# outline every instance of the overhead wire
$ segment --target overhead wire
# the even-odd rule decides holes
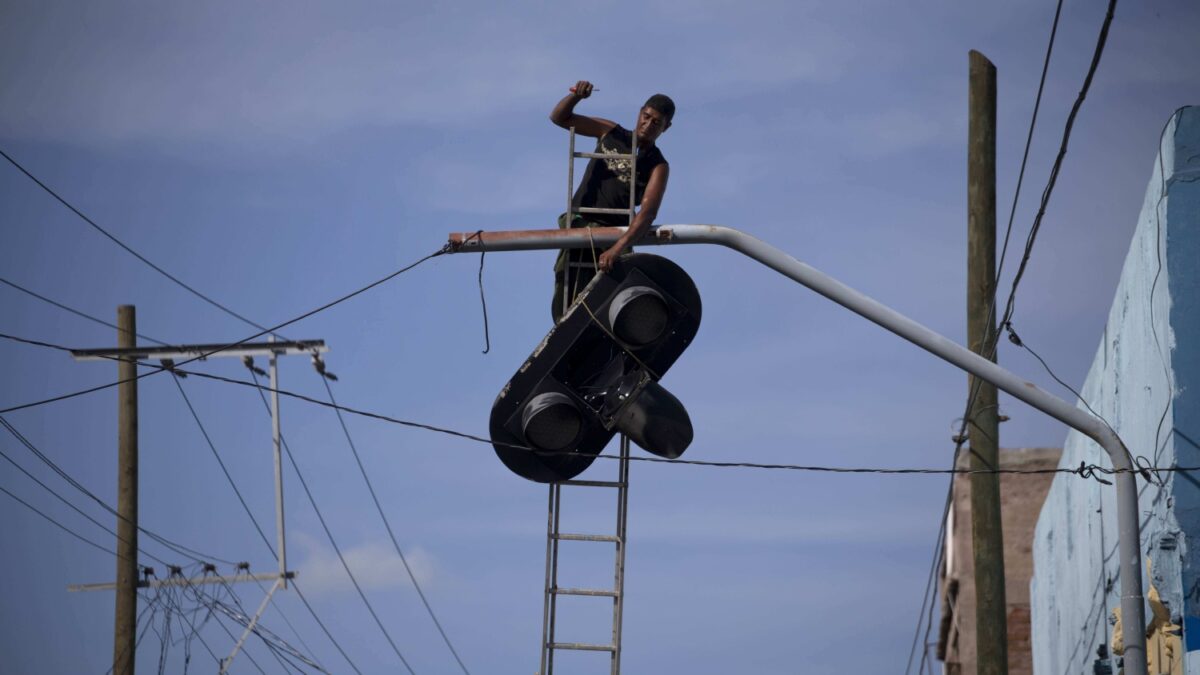
[[[948,475],[965,474],[1044,474],[1055,473],[1076,474],[1082,477],[1100,480],[1099,475],[1113,475],[1135,471],[1141,473],[1139,469],[1130,470],[1093,465],[1086,465],[1072,469],[1006,469],[1002,468],[964,469],[838,467],[794,464],[671,459],[652,457],[632,456],[630,461],[725,468],[746,468],[811,472],[857,474],[855,473]],[[512,443],[497,443],[478,435],[429,424],[402,419],[383,414],[320,400],[295,392],[262,384],[255,373],[253,382],[198,371],[175,369],[180,374],[258,389],[269,412],[264,392],[273,392],[290,398],[368,418],[403,426],[431,431],[476,442],[531,452],[544,456],[575,453],[547,451]],[[1148,468],[1153,471],[1188,473],[1200,471],[1200,467],[1169,466]],[[14,338],[18,341],[34,345],[70,351],[67,347],[25,338]],[[619,460],[619,455],[596,454],[596,459]],[[8,334],[0,333],[1,339],[15,339]],[[155,365],[140,364],[152,368],[163,368]]]
[[[89,321],[120,331],[122,329],[115,324],[98,318],[63,304],[33,291],[5,278],[0,277],[0,282],[18,291]],[[136,337],[167,347],[167,343],[137,332]]]
[[[115,531],[94,518],[38,478],[18,463],[0,448],[0,456],[15,467],[22,473],[57,499],[83,517],[112,536],[117,538],[118,542],[129,543]],[[168,565],[166,561],[138,547],[138,551],[143,555],[163,565]],[[118,555],[119,559],[128,560],[122,555]]]
[[[118,558],[124,558],[115,551],[89,539],[56,520],[28,502],[8,490],[0,485],[0,492],[2,492],[17,502],[73,537],[86,544],[101,551],[108,553]]]
[[[273,545],[253,513],[212,441],[177,376],[174,380],[188,408],[201,431],[210,450],[220,466],[225,477],[255,529],[273,557],[278,561],[278,554]],[[361,675],[360,671],[341,645],[332,634],[303,594],[297,582],[294,578],[291,582],[297,594],[312,617],[352,670]]]
[[[419,259],[414,262],[362,287],[286,321],[232,343],[224,344],[206,352],[179,362],[179,366],[205,359],[219,353],[236,347],[249,341],[298,322],[355,297],[411,270],[429,260],[444,254],[449,250],[447,245],[440,249]],[[134,378],[123,379],[92,387],[23,404],[0,409],[0,414],[36,407],[77,397],[111,388],[127,382],[141,379],[156,374],[164,369],[138,374]]]
[[[391,541],[413,586],[444,642],[465,675],[471,675],[451,641],[434,611],[399,544],[391,525],[384,511],[344,419],[340,410],[333,408],[353,456]],[[331,403],[336,405],[336,400],[327,378],[321,377]]]
[[[1032,254],[1032,250],[1038,234],[1066,154],[1072,130],[1077,116],[1090,88],[1104,51],[1110,27],[1114,17],[1117,0],[1109,0],[1105,17],[1102,24],[1092,58],[1083,84],[1067,117],[1059,150],[1053,165],[1036,215],[1027,238],[1024,252],[1013,281],[1001,327],[1009,325],[1015,310],[1015,296]]]
[[[205,302],[244,323],[263,331],[273,333],[275,329],[268,329],[220,303],[181,280],[126,244],[106,229],[101,226],[37,177],[1,148],[0,155],[43,190],[94,229],[118,246],[163,276]]]
[[[135,654],[145,634],[149,629],[154,617],[157,613],[158,601],[157,597],[152,601],[145,597],[145,595],[141,595],[144,605],[142,610],[140,611],[135,619],[135,626],[140,625],[147,612],[152,612],[146,623],[138,633],[134,644]],[[129,649],[126,644],[117,655],[117,660],[123,658]],[[110,664],[104,675],[111,675],[114,666]]]
[[[416,674],[388,631],[351,570],[327,523],[322,514],[285,438],[281,436],[280,442],[318,520],[337,556],[363,603],[394,652],[411,675]],[[260,384],[257,389],[264,406],[270,411],[263,389]],[[258,375],[251,371],[256,384]]]
[[[105,510],[120,520],[132,525],[140,532],[183,557],[198,561],[214,560],[228,564],[234,563],[219,557],[212,556],[170,540],[128,519],[102,499],[84,486],[39,449],[4,417],[0,415],[0,424],[26,448],[70,485],[95,502]]]
[[[273,557],[278,557],[273,546],[249,508],[244,497],[234,481],[199,417],[177,378],[173,378],[177,385],[184,400],[207,443],[244,510]],[[292,583],[302,603],[314,620],[354,672],[361,675],[361,672],[319,616],[300,588],[297,581],[293,579]],[[0,277],[0,281],[37,299],[69,312],[82,318],[116,329],[115,325],[20,286]],[[4,336],[8,339],[37,346],[64,349],[58,346],[43,342],[23,339],[13,336]],[[168,345],[168,343],[145,335],[137,334],[142,338],[161,345]],[[295,630],[290,621],[273,600],[272,604],[290,626]],[[168,564],[158,558],[154,558],[162,564]],[[160,365],[151,367],[163,369]]]
[[[1002,326],[1011,328],[1012,310],[1015,306],[1015,295],[1032,250],[1033,244],[1061,166],[1075,117],[1089,88],[1105,44],[1116,0],[1111,0],[1084,84],[1068,119],[1059,153],[1046,188],[1043,192],[1041,204],[1025,248],[1019,270],[1010,292],[1003,321],[990,327],[979,350],[990,360],[995,360]],[[1059,0],[1056,6],[1024,148],[1002,246],[1000,259],[992,286],[987,314],[989,323],[993,322],[1000,279],[1002,274],[1033,137],[1061,16],[1063,1]],[[966,437],[966,428],[972,416],[976,400],[983,382],[978,378],[972,378],[972,387],[967,400],[960,429],[955,438],[955,464]],[[943,554],[941,541],[945,535],[945,520],[944,516],[934,557],[935,566],[939,564]],[[947,505],[952,500],[953,480],[948,487]],[[914,646],[922,627],[918,621],[915,629]]]

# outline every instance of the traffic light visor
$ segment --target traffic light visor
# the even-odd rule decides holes
[[[538,449],[548,451],[561,451],[573,448],[583,426],[583,419],[579,409],[571,398],[561,392],[546,392],[534,396],[528,403],[522,413],[522,430],[526,440],[530,445]]]
[[[670,320],[670,311],[662,295],[648,286],[638,285],[624,288],[616,294],[609,306],[608,317],[610,325],[615,336],[624,343],[637,347],[648,345],[658,340],[665,332]]]

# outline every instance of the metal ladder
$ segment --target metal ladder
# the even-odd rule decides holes
[[[554,667],[554,653],[559,650],[606,651],[610,653],[611,675],[618,675],[620,671],[621,639],[624,590],[624,577],[630,445],[627,436],[621,435],[620,440],[620,459],[617,481],[571,480],[552,483],[549,488],[544,615],[539,675],[552,675]],[[566,595],[611,598],[613,603],[612,641],[606,644],[588,643],[566,643],[556,641],[555,628],[557,613],[557,597]],[[615,544],[614,585],[612,589],[564,588],[558,586],[558,557],[560,541],[572,541],[610,543]],[[559,530],[563,486],[586,488],[617,489],[616,531],[614,535],[564,533]]]
[[[546,572],[544,591],[544,611],[539,675],[552,675],[554,666],[554,651],[561,650],[606,651],[610,653],[612,675],[618,675],[620,671],[621,635],[623,604],[630,443],[626,435],[621,435],[617,481],[572,480],[550,483],[547,531]],[[629,154],[610,154],[591,152],[575,152],[576,129],[572,126],[569,130],[569,152],[567,206],[567,224],[569,228],[574,214],[626,214],[631,224],[635,213],[637,141],[636,130],[631,131],[631,150]],[[573,204],[574,184],[574,164],[576,159],[624,159],[630,162],[630,199],[628,209],[588,207],[575,208]],[[615,544],[614,585],[611,589],[559,588],[558,583],[558,557],[560,541],[572,541],[610,543]],[[564,643],[556,641],[557,597],[566,595],[611,598],[613,603],[612,641],[606,644],[588,643]],[[616,530],[613,535],[562,533],[559,528],[563,486],[617,490]],[[596,262],[571,262],[569,258],[563,268],[563,311],[568,310],[572,297],[569,272],[572,267],[592,267]]]
[[[629,154],[611,154],[592,152],[576,152],[575,147],[576,133],[574,127],[569,127],[569,152],[566,221],[569,228],[575,214],[626,214],[630,225],[636,212],[636,188],[637,138],[636,129],[630,131],[631,139],[631,149]],[[629,161],[630,195],[628,209],[589,207],[573,207],[574,183],[574,165],[576,159],[613,159]],[[572,290],[570,286],[570,268],[575,267],[590,267],[596,265],[595,260],[591,263],[583,262],[570,262],[569,254],[563,269],[563,314],[571,304]]]

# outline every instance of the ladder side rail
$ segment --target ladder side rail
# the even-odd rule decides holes
[[[575,148],[575,127],[571,126],[569,130],[568,178],[566,220],[565,225],[568,229],[572,226],[573,216],[574,170]],[[569,307],[570,291],[569,287],[570,273],[570,251],[565,251],[560,254],[564,257],[565,262],[562,273],[563,303],[562,311],[564,315]]]
[[[619,481],[622,486],[618,489],[617,522],[617,549],[615,557],[614,584],[614,613],[612,634],[611,675],[619,675],[622,640],[622,630],[624,595],[624,576],[627,539],[627,515],[629,480],[630,448],[628,436],[622,434],[620,444]]]
[[[636,201],[636,168],[638,151],[637,140],[637,122],[635,118],[634,128],[631,133],[631,153],[632,157],[630,161],[630,195],[628,217],[629,224],[632,225],[635,213]]]
[[[543,626],[541,634],[539,674],[546,673],[547,646],[550,642],[548,633],[551,590],[552,543],[554,539],[553,526],[554,511],[553,486],[551,485],[548,491],[548,509],[547,528],[546,561],[544,588]]]
[[[551,591],[549,600],[550,604],[547,649],[547,669],[543,675],[552,675],[554,664],[554,655],[557,595],[552,591],[557,590],[557,571],[559,556],[559,536],[561,509],[561,486],[554,482],[551,486],[553,505],[553,531],[555,535],[552,539],[553,555],[553,563],[551,571]]]

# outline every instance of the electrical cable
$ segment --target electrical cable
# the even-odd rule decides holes
[[[725,468],[748,468],[832,473],[923,474],[931,475],[984,474],[1042,474],[1057,473],[1074,474],[1103,481],[1099,476],[1141,471],[1090,465],[1082,465],[1074,469],[1006,469],[1002,468],[982,469],[877,468],[832,467],[825,466],[674,459],[632,456],[630,461]],[[272,392],[298,400],[368,418],[408,427],[418,428],[486,444],[497,445],[488,438],[443,427],[401,419],[382,414],[324,401],[284,389],[272,388],[257,381],[257,374],[253,374],[254,382],[194,371],[176,369],[180,374],[258,389],[269,412],[264,392]],[[70,351],[71,349],[50,343],[18,338],[0,332],[0,337],[45,347]],[[574,453],[545,451],[517,444],[501,443],[505,447],[532,452],[545,456]],[[1200,471],[1200,467],[1147,467],[1153,471],[1188,473]],[[619,460],[619,455],[597,454],[598,459]],[[154,365],[141,364],[153,368],[162,368]]]
[[[285,439],[281,436],[281,444],[318,519],[342,565],[361,599],[377,625],[400,660],[411,675],[415,673],[387,630],[374,608],[369,601],[349,566],[341,550],[333,536],[298,465]],[[258,391],[264,405],[268,405],[262,387],[258,386]],[[257,374],[252,372],[254,378],[257,384]]]
[[[302,647],[310,654],[316,667],[320,672],[329,673],[316,659],[316,653],[299,633],[288,617],[276,603],[274,597],[269,598],[270,605],[283,620]],[[267,594],[268,590],[260,580],[255,580],[256,584],[263,593]]]
[[[114,537],[120,542],[129,543],[115,531],[94,518],[85,512],[35,476],[0,449],[0,456],[57,499],[80,515]],[[169,565],[166,561],[138,547],[140,553],[163,565]],[[119,559],[126,559],[122,554]]]
[[[290,673],[289,666],[285,663],[284,658],[268,638],[268,634],[277,639],[275,635],[259,622],[255,623],[253,629],[250,628],[252,620],[251,616],[247,611],[240,597],[232,586],[228,582],[221,580],[220,585],[228,596],[232,599],[237,611],[236,615],[227,605],[225,610],[228,616],[247,629],[262,641],[264,645],[285,671]],[[219,600],[215,600],[219,604],[224,604]]]
[[[1174,389],[1174,382],[1157,330],[1154,314],[1154,299],[1159,280],[1164,267],[1162,256],[1164,244],[1162,231],[1161,208],[1168,195],[1169,190],[1166,182],[1162,146],[1167,129],[1180,113],[1191,106],[1181,106],[1174,111],[1162,128],[1158,142],[1157,164],[1160,181],[1160,195],[1155,204],[1155,238],[1156,270],[1149,293],[1149,323],[1156,350],[1163,369],[1168,391],[1167,401],[1156,425],[1153,462],[1157,463],[1163,445],[1160,441],[1163,424],[1170,410],[1172,393]]]
[[[86,544],[104,552],[111,554],[119,559],[124,558],[115,551],[93,541],[69,528],[6,489],[0,485],[0,491],[51,523],[60,529]]]
[[[919,619],[926,611],[927,606],[934,604],[937,590],[936,582],[943,557],[947,523],[953,497],[953,490],[948,490],[937,537],[935,543],[935,554],[931,562],[923,597],[921,608],[918,614],[918,621],[906,666],[905,675],[909,675],[921,634]]]
[[[104,509],[121,520],[136,527],[138,531],[143,533],[164,546],[187,558],[200,562],[207,560],[214,560],[228,564],[233,562],[214,556],[208,556],[204,553],[177,543],[131,521],[123,516],[106,502],[81,484],[34,445],[4,417],[0,415],[0,424],[24,446],[70,485],[94,501]]]
[[[0,283],[7,285],[14,289],[75,315],[98,324],[106,326],[115,330],[122,330],[115,324],[103,320],[70,307],[46,297],[2,277],[0,277]],[[169,346],[166,343],[139,333],[134,334],[140,338],[157,344],[163,346]]]
[[[1084,82],[1068,116],[1064,129],[1061,144],[1041,199],[1040,206],[1028,235],[1024,252],[1013,281],[1001,327],[1009,325],[1015,310],[1015,296],[1031,256],[1033,247],[1065,157],[1075,120],[1089,90],[1105,47],[1108,34],[1114,15],[1117,0],[1109,0],[1107,10]]]
[[[147,611],[151,612],[145,626],[142,627],[135,640],[135,654],[145,634],[149,629],[154,617],[157,612],[157,596],[153,602],[144,596],[142,596],[142,600],[146,603],[135,619],[135,627],[140,624]],[[124,657],[128,648],[126,645],[118,654],[115,660],[119,660]],[[111,675],[114,666],[110,664],[104,675]]]
[[[451,642],[441,623],[438,619],[399,545],[393,530],[387,518],[350,434],[349,430],[340,410],[334,409],[354,458],[391,541],[418,595],[446,645],[461,669],[465,675],[470,675],[469,671]],[[332,389],[327,379],[322,376],[321,380],[325,387],[332,404],[337,405]]]
[[[483,278],[484,264],[486,250],[481,250],[480,255],[480,263],[478,273],[478,282],[480,294],[485,342],[485,348],[481,354],[488,354],[490,351],[490,336],[487,307],[484,292]],[[481,230],[475,234],[477,236],[483,232]]]
[[[981,346],[981,350],[989,360],[994,360],[998,347],[1001,328],[1006,327],[1011,330],[1011,320],[1015,305],[1015,297],[1020,281],[1032,252],[1032,248],[1065,155],[1074,120],[1089,89],[1103,51],[1117,0],[1110,0],[1091,63],[1083,85],[1069,115],[1064,131],[1062,142],[1041,201],[1039,209],[1027,240],[1024,253],[1007,300],[1004,317],[1000,323],[992,327]],[[1002,272],[1036,122],[1055,40],[1063,2],[1059,0],[1057,4],[1030,123],[1020,170],[1008,221],[1000,260],[993,285],[987,316],[994,317],[999,282]],[[955,458],[966,439],[965,431],[982,383],[979,378],[972,378],[972,389],[967,401],[960,430],[956,437]],[[948,504],[953,495],[953,480],[949,489]],[[942,553],[940,542],[935,557],[941,557]]]
[[[445,254],[449,249],[448,245],[388,275],[316,308],[277,325],[232,343],[222,345],[210,351],[179,362],[179,366],[205,359],[213,355],[236,347],[249,341],[305,319],[355,297],[384,283],[414,268],[431,259]],[[126,382],[141,379],[155,374],[163,369],[157,371],[144,373],[129,379],[124,379],[44,399],[2,409],[0,414],[26,409],[73,398],[118,386]]]
[[[123,242],[65,199],[34,175],[1,148],[0,155],[27,177],[69,210],[93,228],[124,250],[163,276],[207,303],[233,317],[266,333],[274,333],[274,329],[268,329],[251,320],[209,297],[165,270]]]
[[[329,673],[285,640],[265,626],[261,619],[255,626],[254,632],[263,641],[266,646],[276,653],[277,657],[297,659],[306,665],[324,673]],[[250,616],[233,587],[227,581],[221,580],[221,587],[230,595],[241,614],[241,618],[235,618],[238,622],[248,627],[250,620]],[[290,664],[291,668],[295,668],[295,664]],[[267,595],[266,590],[263,595]],[[285,665],[285,670],[289,667]]]
[[[227,480],[257,532],[275,560],[278,561],[278,554],[251,510],[203,425],[190,401],[177,378],[173,378],[178,386],[179,390],[224,474]],[[304,605],[318,625],[355,673],[363,675],[358,668],[329,630],[300,590],[297,582],[294,578],[291,583]]]

